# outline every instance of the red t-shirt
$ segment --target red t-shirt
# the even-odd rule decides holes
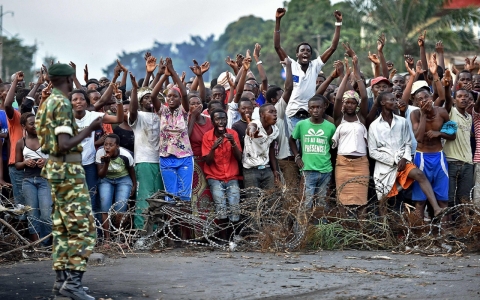
[[[220,180],[225,182],[236,179],[239,179],[239,169],[238,162],[235,157],[232,146],[228,139],[224,138],[223,142],[219,147],[215,149],[214,161],[211,165],[205,164],[204,167],[204,173],[207,179],[212,178],[210,179]],[[214,133],[213,129],[203,135],[202,152],[202,156],[208,155],[214,143],[217,138]],[[233,135],[235,142],[238,147],[240,144],[237,133],[231,129],[226,129],[228,133]]]
[[[190,142],[192,150],[194,156],[202,156],[202,145],[203,137],[207,131],[214,129],[213,128],[213,126],[210,119],[211,118],[205,117],[206,121],[206,123],[202,125],[195,123],[191,134],[189,138],[190,138]]]

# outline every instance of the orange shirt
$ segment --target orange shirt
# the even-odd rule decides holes
[[[10,165],[15,164],[15,150],[17,142],[22,138],[23,138],[23,129],[21,125],[20,124],[20,119],[21,115],[19,111],[18,110],[14,110],[14,114],[12,119],[8,118],[8,115],[7,117],[10,145],[10,151],[8,164]]]
[[[105,134],[112,134],[113,132],[113,130],[111,124],[102,124],[103,128]]]
[[[228,139],[224,138],[223,142],[219,147],[215,149],[214,162],[210,165],[205,163],[203,171],[207,179],[213,179],[227,182],[231,180],[238,179],[240,176],[238,162],[235,157],[232,146]],[[208,155],[214,143],[217,138],[214,134],[214,128],[203,135],[202,150],[202,156]],[[240,150],[241,151],[239,139],[236,131],[230,129],[226,129],[228,133],[233,135],[235,142]]]

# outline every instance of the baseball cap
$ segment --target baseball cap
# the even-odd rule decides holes
[[[391,86],[393,85],[386,77],[380,76],[378,77],[377,77],[371,80],[371,86],[373,87],[374,85],[379,83],[383,81],[390,85]]]
[[[419,89],[424,88],[429,91],[430,91],[430,88],[428,84],[425,80],[417,80],[419,81],[415,81],[412,86],[411,94],[415,94]]]

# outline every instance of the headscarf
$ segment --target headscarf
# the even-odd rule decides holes
[[[177,91],[181,98],[182,96],[182,95],[181,91],[178,87],[174,86],[173,87],[169,88],[174,90]]]
[[[348,99],[352,99],[356,100],[359,105],[361,103],[361,99],[358,93],[352,90],[349,90],[345,92],[344,93],[342,98],[343,102],[347,100]]]

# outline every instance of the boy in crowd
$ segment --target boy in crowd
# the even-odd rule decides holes
[[[311,98],[308,102],[308,113],[311,115],[309,119],[299,121],[295,127],[289,141],[290,147],[295,157],[295,161],[302,172],[305,179],[305,204],[306,208],[312,208],[315,196],[317,203],[322,206],[326,206],[325,198],[329,182],[330,184],[331,174],[333,169],[331,161],[330,149],[332,142],[332,138],[335,132],[335,125],[324,119],[323,115],[328,102],[326,98],[320,94]],[[302,155],[297,147],[296,140],[299,140],[302,148]]]

